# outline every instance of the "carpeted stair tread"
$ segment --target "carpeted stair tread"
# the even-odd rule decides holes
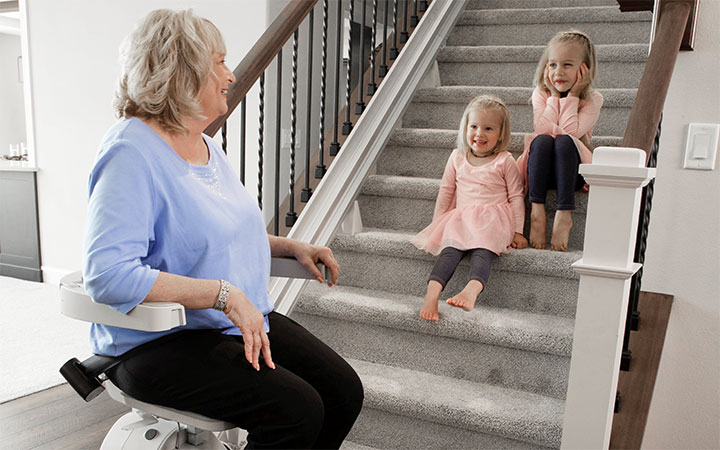
[[[435,261],[436,257],[416,248],[410,241],[416,234],[403,231],[367,229],[354,235],[344,234],[337,235],[330,246],[335,251],[350,251],[396,257],[431,261]],[[524,249],[520,250],[513,250],[499,258],[493,263],[493,270],[501,270],[535,275],[574,279],[580,278],[571,267],[572,263],[580,259],[582,255],[581,251],[556,252],[548,250]]]
[[[436,178],[429,178],[413,177],[390,175],[370,175],[364,184],[361,191],[361,195],[368,195],[401,198],[408,198],[435,201],[438,194],[440,183],[440,179]],[[587,194],[583,192],[576,192],[576,207],[575,212],[584,214],[587,209]],[[552,204],[554,209],[554,201]],[[549,194],[556,192],[552,191]]]
[[[561,23],[576,24],[606,22],[650,22],[652,18],[652,13],[644,11],[640,12],[621,12],[618,7],[608,6],[580,6],[559,8],[560,7],[543,8],[476,10],[465,10],[459,18],[457,25],[471,25],[476,26],[480,25],[517,24],[556,24]]]
[[[350,363],[361,378],[365,391],[365,406],[419,419],[501,436],[556,448],[560,446],[564,405],[562,400],[521,391],[517,391],[496,386],[455,379],[392,366],[350,359]]]
[[[376,448],[356,443],[346,440],[340,445],[340,450],[376,450]]]
[[[443,86],[433,88],[417,89],[412,103],[459,103],[465,105],[469,99],[482,94],[486,94],[498,96],[508,105],[527,105],[531,111],[530,101],[533,91],[532,87],[505,87],[483,86]],[[631,108],[633,104],[638,89],[624,88],[615,88],[613,89],[597,89],[603,95],[603,109],[610,108]]]
[[[388,146],[394,146],[452,149],[456,147],[456,143],[458,132],[456,130],[421,128],[398,128],[392,133],[388,142]],[[591,143],[594,147],[605,146],[620,146],[622,138],[615,136],[593,136]],[[526,133],[522,132],[511,132],[511,142],[509,147],[521,151]]]
[[[574,320],[569,318],[493,307],[478,304],[473,311],[467,312],[440,302],[439,309],[442,319],[437,322],[429,322],[419,317],[418,313],[424,298],[341,285],[333,287],[311,283],[303,294],[303,300],[297,304],[296,310],[302,313],[330,317],[342,320],[365,323],[431,335],[441,336],[523,350],[569,357],[571,353]]]
[[[485,63],[494,62],[531,62],[536,65],[543,52],[546,45],[523,46],[486,45],[484,46],[447,46],[440,49],[437,58],[437,62],[455,62],[468,63],[481,62]],[[648,44],[604,44],[595,46],[599,67],[604,62],[646,62],[648,54]]]

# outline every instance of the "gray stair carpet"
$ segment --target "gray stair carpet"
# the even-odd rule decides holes
[[[369,176],[357,196],[365,230],[354,235],[338,234],[330,245],[341,266],[339,285],[332,288],[311,283],[304,291],[291,315],[350,361],[362,379],[366,394],[364,407],[343,449],[395,448],[400,449],[490,448],[497,449],[559,448],[572,345],[578,278],[570,265],[582,256],[588,194],[578,192],[568,252],[530,249],[514,250],[496,259],[488,284],[470,313],[449,306],[444,301],[462,289],[467,281],[469,263],[463,260],[440,298],[438,322],[428,322],[418,317],[434,257],[412,246],[412,236],[430,223],[442,173],[455,142],[461,114],[471,98],[484,93],[497,95],[507,103],[510,112],[512,135],[509,151],[517,158],[523,150],[525,133],[532,132],[531,94],[535,67],[546,43],[557,31],[575,28],[587,32],[597,46],[598,76],[595,86],[605,98],[591,145],[619,147],[647,56],[651,15],[647,13],[621,13],[615,0],[471,0],[437,56],[441,86],[419,89],[377,161],[375,173]],[[555,192],[548,193],[548,234],[552,226]]]

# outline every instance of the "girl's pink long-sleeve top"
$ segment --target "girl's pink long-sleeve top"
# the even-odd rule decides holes
[[[485,248],[497,254],[505,252],[512,242],[515,233],[522,233],[524,221],[524,199],[522,177],[512,156],[507,152],[500,152],[492,162],[479,167],[470,164],[461,151],[455,149],[448,160],[441,183],[431,224],[419,233],[412,241],[415,246],[437,256],[444,247],[452,247],[462,250]]]
[[[527,169],[530,144],[535,137],[541,134],[546,134],[554,137],[565,134],[572,137],[578,149],[581,163],[592,163],[592,151],[579,139],[586,135],[588,142],[592,136],[592,131],[598,119],[603,102],[603,96],[598,92],[593,90],[587,100],[572,96],[561,98],[553,96],[535,87],[532,96],[534,133],[526,135],[524,151],[517,161],[518,167],[524,179],[524,184],[527,191]]]

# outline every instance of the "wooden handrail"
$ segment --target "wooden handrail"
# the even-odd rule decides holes
[[[622,147],[631,147],[643,149],[648,156],[659,124],[661,115],[674,67],[692,8],[692,2],[666,2],[662,4],[660,17],[651,51],[649,55],[622,143]]]
[[[226,114],[220,116],[207,127],[204,132],[210,136],[214,136],[262,74],[315,5],[318,0],[291,0],[233,71],[236,81],[229,88],[227,101],[228,107]]]

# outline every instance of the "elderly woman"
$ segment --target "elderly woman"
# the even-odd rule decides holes
[[[179,302],[187,309],[187,326],[165,332],[145,332],[93,324],[90,337],[94,354],[123,356],[123,362],[107,374],[112,381],[134,398],[227,421],[248,430],[248,448],[338,448],[356,420],[363,401],[362,384],[353,369],[337,354],[294,321],[274,311],[267,290],[271,255],[293,256],[321,279],[314,262],[322,261],[331,269],[333,284],[337,281],[338,264],[329,249],[267,235],[260,211],[231,169],[223,152],[202,130],[227,109],[226,96],[234,77],[224,62],[225,46],[217,27],[189,11],[153,10],[125,42],[122,53],[123,69],[114,104],[120,119],[104,136],[89,182],[89,214],[85,245],[84,276],[86,289],[94,300],[126,313],[142,302]]]

